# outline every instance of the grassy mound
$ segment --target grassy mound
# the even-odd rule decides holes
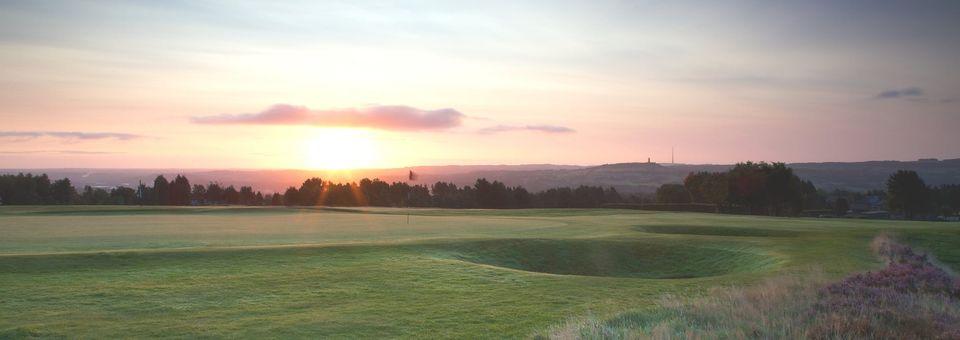
[[[450,243],[433,246],[442,256],[475,263],[533,272],[568,275],[650,278],[656,279],[705,277],[759,269],[774,263],[775,259],[749,251],[644,241],[624,241],[585,239],[580,240],[562,239],[506,239]]]
[[[637,227],[637,230],[648,233],[671,234],[703,235],[714,236],[763,237],[794,237],[800,235],[800,232],[787,230],[764,229],[760,228],[742,227],[695,226],[674,225],[659,225],[655,226],[643,226]]]

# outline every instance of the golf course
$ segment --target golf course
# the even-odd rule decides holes
[[[953,222],[924,222],[880,220],[788,218],[605,209],[480,210],[371,208],[59,206],[4,206],[0,210],[0,338],[279,337],[369,338],[526,338],[578,318],[612,319],[624,313],[654,313],[664,295],[694,299],[717,287],[750,286],[774,277],[802,278],[815,271],[831,279],[884,266],[869,245],[878,234],[888,234],[907,245],[929,253],[946,268],[960,271],[960,224]]]

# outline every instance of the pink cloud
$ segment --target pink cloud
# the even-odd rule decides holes
[[[531,125],[519,126],[497,125],[479,130],[479,132],[485,134],[516,131],[531,131],[547,133],[570,133],[577,132],[573,129],[568,127],[551,125]]]
[[[406,106],[376,106],[365,108],[354,108],[323,110],[311,110],[306,107],[283,104],[278,104],[258,113],[238,114],[225,114],[210,116],[192,117],[192,122],[199,124],[238,124],[261,125],[300,125],[342,127],[361,127],[388,130],[412,131],[419,130],[441,130],[460,126],[465,115],[456,110],[448,108],[435,110],[424,110]]]
[[[86,132],[64,131],[0,131],[0,138],[11,138],[21,140],[33,139],[43,137],[49,137],[65,139],[82,140],[98,140],[103,139],[130,140],[142,138],[143,136],[134,134],[124,133],[102,132]]]

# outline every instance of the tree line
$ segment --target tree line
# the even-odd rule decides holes
[[[318,178],[308,178],[299,187],[291,186],[282,193],[264,194],[247,186],[236,187],[213,183],[192,185],[186,176],[178,175],[171,181],[160,175],[155,178],[152,186],[142,183],[136,188],[121,186],[109,189],[86,186],[78,191],[67,178],[52,181],[45,175],[21,174],[0,176],[0,204],[18,205],[67,204],[171,205],[214,205],[337,206],[424,207],[509,209],[516,208],[596,208],[608,204],[639,200],[638,196],[623,197],[613,188],[587,186],[555,188],[533,193],[520,186],[508,186],[501,182],[480,178],[471,186],[458,186],[452,183],[438,182],[430,186],[398,182],[388,183],[378,179],[363,179],[358,182],[336,183]]]
[[[683,184],[664,184],[657,189],[655,197],[658,203],[676,204],[693,203],[711,204],[716,206],[719,211],[778,216],[794,216],[807,209],[819,209],[826,205],[825,199],[818,191],[812,182],[803,180],[794,174],[792,169],[782,163],[746,162],[737,164],[727,172],[701,172],[691,173],[684,179]]]
[[[936,186],[928,186],[915,171],[901,170],[889,176],[886,185],[887,206],[893,211],[903,213],[905,217],[909,219],[934,215],[942,215],[947,216],[960,214],[960,185],[955,184]]]
[[[809,210],[831,210],[842,216],[850,209],[849,196],[855,196],[845,192],[830,194],[817,189],[812,182],[803,180],[794,174],[784,163],[746,162],[737,164],[727,172],[702,172],[690,173],[681,184],[664,184],[657,189],[655,197],[657,203],[668,204],[698,203],[715,205],[720,212],[724,212],[781,216],[795,216]],[[877,190],[863,194],[883,197],[889,210],[910,219],[927,215],[955,215],[960,213],[960,185],[943,185],[936,187],[927,186],[915,171],[901,170],[891,175],[886,184],[886,190]],[[834,201],[827,199],[835,195]]]
[[[15,205],[76,204],[156,205],[228,204],[261,205],[269,202],[268,197],[246,185],[238,189],[233,186],[223,186],[217,183],[211,183],[207,185],[192,185],[184,175],[178,175],[171,181],[160,175],[155,178],[152,186],[141,184],[135,188],[120,186],[108,189],[85,186],[80,190],[76,189],[68,178],[58,179],[53,181],[45,174],[37,175],[20,173],[16,175],[0,175],[0,204]]]
[[[811,182],[800,179],[785,163],[748,162],[737,164],[726,172],[691,172],[681,184],[665,184],[659,187],[652,198],[635,195],[623,196],[616,189],[596,186],[562,187],[532,193],[521,186],[508,186],[501,182],[479,178],[473,185],[459,186],[453,183],[438,182],[428,186],[363,178],[358,182],[338,183],[310,177],[298,187],[292,186],[281,193],[264,194],[248,186],[235,187],[214,183],[192,185],[186,176],[177,175],[171,181],[159,174],[151,185],[141,184],[134,188],[123,186],[108,189],[86,186],[78,191],[68,178],[52,180],[45,174],[0,175],[0,204],[18,205],[67,204],[169,205],[369,206],[511,209],[516,208],[594,208],[621,204],[658,204],[671,205],[670,209],[682,209],[685,203],[708,204],[716,207],[716,212],[755,214],[779,216],[796,216],[805,211],[831,211],[841,216],[850,209],[850,201],[859,196],[883,197],[887,208],[909,219],[933,215],[955,216],[960,210],[960,185],[927,186],[915,171],[901,170],[891,175],[884,189],[861,194],[840,191],[830,194],[817,189]]]

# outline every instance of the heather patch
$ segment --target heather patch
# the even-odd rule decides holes
[[[940,338],[949,339],[960,338],[960,281],[945,270],[935,265],[927,254],[915,252],[910,247],[895,243],[881,236],[875,243],[877,252],[889,263],[879,271],[857,274],[825,287],[820,291],[818,300],[809,310],[809,316],[813,321],[808,334],[814,338],[857,337],[874,338]]]

